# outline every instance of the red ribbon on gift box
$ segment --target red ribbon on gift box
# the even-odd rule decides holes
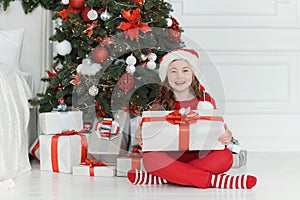
[[[38,140],[37,142],[34,147],[33,147],[31,151],[31,155],[39,162],[40,162],[40,159],[37,157],[36,152],[39,148],[40,147],[39,142]]]
[[[91,176],[95,176],[94,171],[94,167],[97,166],[115,166],[112,164],[108,164],[104,162],[100,161],[94,161],[90,159],[86,158],[85,160],[85,164],[84,162],[83,165],[87,165],[90,166],[90,171],[89,169],[90,175]]]
[[[141,167],[141,160],[142,156],[141,149],[139,148],[134,148],[129,152],[131,153],[126,154],[126,156],[131,157],[131,169],[140,169]]]
[[[86,160],[87,156],[87,143],[85,135],[83,135],[74,130],[70,130],[72,131],[65,132],[52,136],[51,145],[51,152],[52,170],[54,172],[59,172],[58,159],[58,141],[59,137],[75,135],[79,135],[81,138],[81,144],[82,148],[81,152],[82,152],[81,158],[81,162],[83,162]]]
[[[189,140],[190,128],[190,124],[196,123],[198,120],[202,120],[219,121],[224,122],[223,118],[220,116],[199,116],[199,114],[193,111],[191,111],[188,113],[183,115],[179,113],[179,110],[175,110],[164,117],[144,117],[141,122],[141,126],[143,122],[150,122],[167,121],[172,124],[177,125],[179,125],[179,151],[184,151],[189,150]]]

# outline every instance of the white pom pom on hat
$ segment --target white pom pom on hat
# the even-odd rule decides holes
[[[200,81],[201,74],[200,73],[200,67],[199,54],[195,51],[191,49],[181,48],[177,48],[179,49],[175,49],[169,52],[162,57],[160,61],[159,74],[161,81],[164,81],[167,75],[167,73],[169,65],[172,61],[182,59],[188,61],[192,69],[195,76],[197,77],[198,81]]]

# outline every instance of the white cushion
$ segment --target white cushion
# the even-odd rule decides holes
[[[24,29],[3,29],[5,30],[0,30],[0,63],[2,63],[6,64],[9,68],[18,70],[20,69],[19,64],[21,51],[23,38],[24,33]]]

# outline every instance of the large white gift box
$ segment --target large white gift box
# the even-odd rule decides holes
[[[40,150],[40,170],[58,172],[68,173],[72,173],[72,166],[78,165],[86,159],[87,151],[87,143],[83,141],[82,135],[41,135],[39,136]]]
[[[220,111],[216,110],[198,110],[190,111],[185,114],[180,114],[180,111],[176,110],[177,111],[144,111],[142,115],[142,136],[143,144],[142,151],[176,151],[197,150],[201,150],[224,149],[224,145],[218,142],[218,138],[225,133],[223,117],[220,115]]]
[[[116,173],[116,166],[108,166],[86,165],[81,165],[83,164],[79,165],[73,166],[73,175],[91,176],[109,177],[114,177]]]
[[[66,112],[50,112],[40,113],[39,116],[40,132],[43,134],[55,134],[72,130],[79,131],[83,129],[83,122],[82,111],[70,111]]]

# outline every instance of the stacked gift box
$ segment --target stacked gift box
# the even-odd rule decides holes
[[[82,130],[83,126],[81,111],[70,111],[68,112],[58,112],[40,113],[40,127],[41,133],[37,141],[32,146],[30,149],[31,154],[38,160],[40,161],[40,169],[46,171],[69,173],[76,175],[101,176],[110,177],[115,176],[116,170],[116,158],[127,153],[127,144],[125,134],[123,134],[124,128],[119,126],[118,122],[111,119],[101,119],[100,123],[98,120],[95,124],[96,129],[90,132]]]
[[[40,166],[40,170],[47,171],[68,173],[72,173],[72,167],[79,164],[85,160],[87,155],[87,140],[86,135],[78,133],[83,129],[82,111],[69,111],[67,112],[51,112],[41,113],[39,116],[40,133],[39,140]]]

